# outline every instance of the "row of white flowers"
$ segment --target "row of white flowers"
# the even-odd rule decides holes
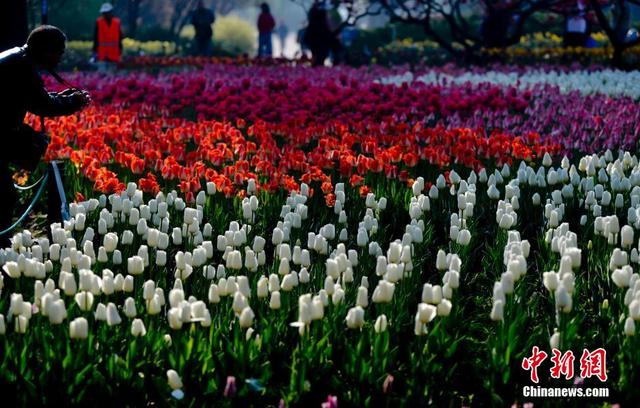
[[[417,76],[410,72],[403,74],[382,78],[379,82],[385,84],[394,84],[399,86],[403,83],[422,82],[428,84],[458,84],[469,83],[476,84],[487,83],[504,86],[513,86],[522,89],[529,89],[541,85],[550,85],[558,87],[561,92],[565,93],[577,91],[585,95],[600,93],[614,97],[625,96],[635,99],[640,98],[640,72],[636,71],[627,72],[613,69],[603,69],[595,71],[580,70],[563,72],[551,70],[528,70],[522,72],[489,71],[482,73],[465,72],[455,76],[438,72],[430,71]]]

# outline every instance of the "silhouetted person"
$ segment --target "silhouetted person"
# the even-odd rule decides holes
[[[212,25],[215,21],[215,15],[213,10],[206,8],[203,1],[199,0],[196,10],[193,11],[191,18],[191,22],[195,30],[195,34],[196,54],[198,55],[211,56],[211,48],[213,33]]]
[[[59,93],[48,93],[38,71],[53,71],[59,63],[65,50],[66,38],[63,32],[52,26],[40,26],[31,32],[25,46],[16,47],[0,53],[0,87],[4,94],[0,107],[0,131],[4,138],[3,148],[0,152],[0,232],[11,225],[13,211],[17,201],[9,164],[28,169],[35,168],[46,148],[47,144],[45,136],[23,123],[26,111],[41,116],[58,116],[69,115],[80,110],[90,102],[90,98],[85,92],[74,89],[68,89]],[[0,244],[4,245],[8,244],[9,233],[0,237]]]
[[[272,45],[272,33],[275,27],[275,21],[270,11],[269,5],[265,3],[260,4],[261,11],[257,23],[259,35],[258,57],[272,57],[273,52]]]
[[[333,34],[330,29],[327,12],[317,1],[311,8],[308,14],[308,25],[305,31],[303,41],[312,53],[312,62],[314,66],[319,66],[323,65],[331,50]]]
[[[278,37],[281,45],[281,56],[284,57],[284,54],[286,46],[286,40],[288,33],[288,28],[283,20],[278,27],[277,30]]]
[[[113,6],[109,3],[103,3],[100,9],[101,16],[96,21],[94,33],[93,52],[98,61],[104,63],[116,63],[120,62],[123,48],[122,40],[123,36],[121,28],[121,23],[119,19],[113,16]]]

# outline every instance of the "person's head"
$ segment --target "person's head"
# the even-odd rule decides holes
[[[27,53],[35,62],[40,67],[51,70],[55,69],[59,63],[64,53],[66,45],[66,36],[59,28],[48,25],[43,25],[33,30],[30,34],[27,40]]]
[[[205,7],[205,5],[203,0],[199,0],[197,4],[197,8],[200,9],[206,8]]]
[[[270,8],[268,4],[264,2],[260,4],[260,7],[262,12],[265,13],[270,13]]]
[[[100,13],[106,18],[112,18],[113,14],[113,10],[114,8],[112,4],[108,2],[104,2],[106,3],[103,3],[100,9]]]

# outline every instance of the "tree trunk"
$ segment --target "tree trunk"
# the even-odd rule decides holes
[[[5,0],[0,3],[0,52],[16,46],[21,46],[25,44],[28,34],[27,5],[27,0]]]
[[[134,38],[136,33],[139,15],[140,7],[141,0],[129,0],[128,3],[127,17],[128,25],[127,23],[128,29],[128,37]]]
[[[623,47],[618,44],[613,44],[614,51],[613,54],[612,61],[612,65],[616,68],[620,69],[624,69],[624,62],[623,55],[624,47]]]

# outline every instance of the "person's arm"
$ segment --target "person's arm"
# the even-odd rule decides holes
[[[82,109],[88,101],[84,96],[77,92],[72,93],[66,92],[64,94],[52,93],[47,92],[44,87],[41,78],[33,79],[30,89],[26,90],[26,107],[28,111],[39,116],[46,116],[48,117],[69,115]]]

